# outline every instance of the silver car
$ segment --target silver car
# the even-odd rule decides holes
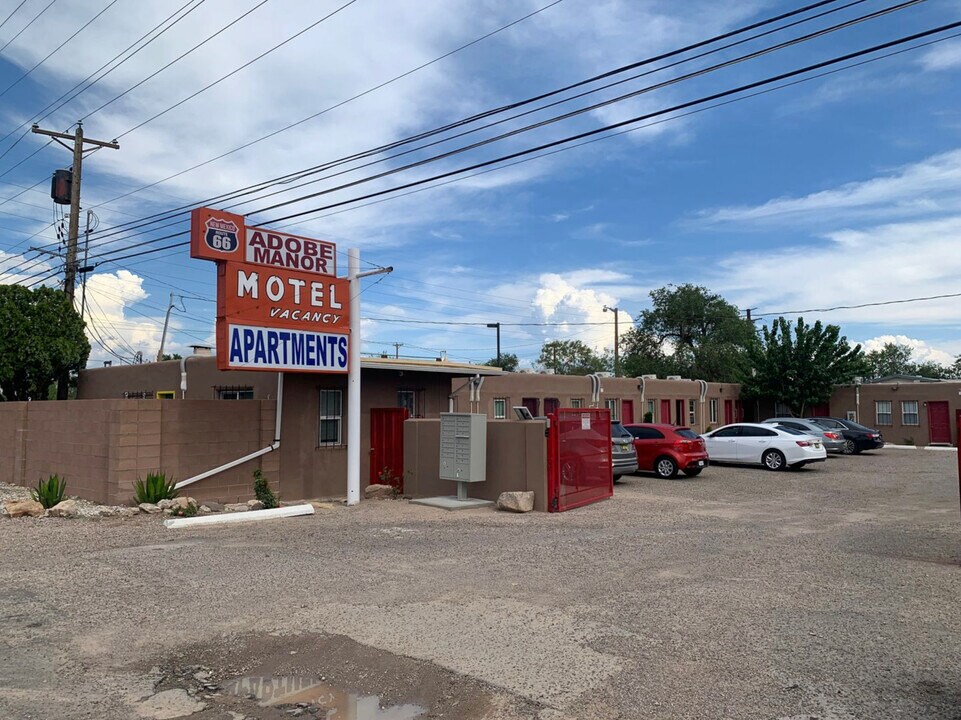
[[[804,432],[808,434],[821,437],[824,448],[829,452],[841,453],[844,449],[845,439],[841,433],[815,421],[789,417],[780,417],[763,420],[763,423],[783,426]]]
[[[615,481],[622,475],[637,473],[638,469],[638,460],[633,435],[625,429],[620,422],[615,421],[611,423],[613,477]]]

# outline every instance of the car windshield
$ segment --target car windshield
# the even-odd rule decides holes
[[[865,432],[874,432],[872,429],[855,422],[851,421],[847,421],[846,424],[850,429]]]
[[[808,422],[816,427],[821,430],[829,430],[833,429],[831,426],[825,423],[814,420]]]
[[[776,428],[784,432],[794,435],[806,435],[807,433],[801,431],[794,428],[789,427],[782,425],[776,425]]]
[[[611,423],[611,438],[629,438],[633,437],[622,424],[618,422]]]
[[[700,439],[700,436],[698,434],[687,428],[676,429],[675,432],[678,436],[688,439]]]

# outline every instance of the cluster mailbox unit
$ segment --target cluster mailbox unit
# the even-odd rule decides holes
[[[457,482],[457,496],[445,496],[413,500],[414,503],[429,505],[451,509],[463,509],[491,505],[491,501],[469,498],[467,490],[468,483],[486,482],[487,422],[487,415],[474,413],[440,413],[439,478]]]

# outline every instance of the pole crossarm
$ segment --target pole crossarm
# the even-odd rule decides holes
[[[43,135],[58,139],[75,140],[75,135],[71,133],[65,133],[42,129],[38,125],[33,125],[31,131],[36,134]],[[115,140],[111,141],[106,141],[84,138],[83,143],[100,147],[104,147],[114,149],[120,149],[119,141]]]

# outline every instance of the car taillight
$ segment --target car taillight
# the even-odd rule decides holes
[[[837,433],[831,432],[824,432],[823,434],[825,438],[831,439],[832,440],[836,440],[840,439],[840,437]]]
[[[800,447],[808,447],[812,444],[808,441],[796,441],[796,444]]]
[[[869,437],[875,439],[881,436],[877,433],[871,433],[870,432]]]

